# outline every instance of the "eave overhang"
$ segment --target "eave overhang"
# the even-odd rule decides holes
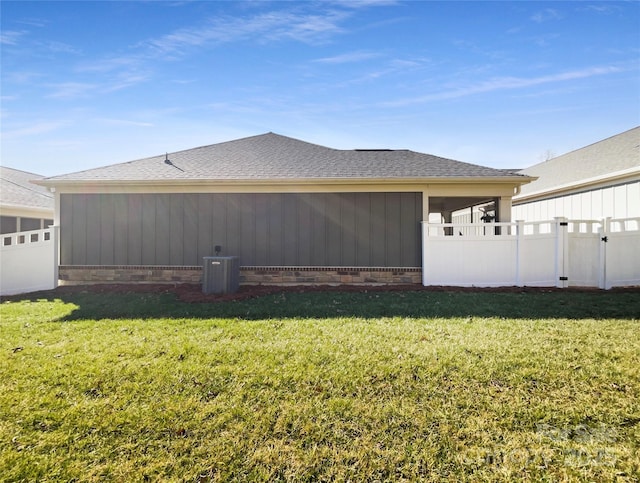
[[[528,193],[515,196],[513,201],[519,203],[554,197],[572,192],[623,182],[627,180],[633,180],[640,177],[640,166],[582,180],[579,182],[572,182]]]
[[[402,178],[295,178],[261,179],[190,179],[120,180],[101,180],[89,179],[67,180],[45,179],[34,181],[35,184],[47,187],[55,191],[61,191],[70,190],[78,193],[78,188],[89,191],[112,190],[116,188],[123,190],[136,188],[147,190],[157,187],[165,189],[170,188],[177,189],[184,188],[207,187],[211,186],[248,189],[255,187],[261,190],[266,187],[280,188],[284,191],[291,191],[298,187],[313,187],[320,188],[356,186],[392,186],[411,185],[416,186],[450,184],[490,184],[511,185],[516,187],[533,181],[538,178],[527,176],[501,176],[499,177],[456,177]]]
[[[33,207],[21,205],[6,204],[0,205],[0,215],[5,216],[15,216],[41,218],[52,218],[54,213],[54,208]]]

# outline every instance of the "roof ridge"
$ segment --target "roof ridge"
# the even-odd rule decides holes
[[[18,187],[32,192],[37,195],[43,196],[47,198],[53,198],[53,195],[48,192],[45,191],[40,189],[40,190],[35,187],[39,185],[30,186],[16,182],[5,178],[1,179],[5,182],[9,183]]]
[[[42,178],[44,176],[40,174],[27,171],[21,170],[7,166],[0,166],[0,169],[4,170],[4,169],[24,174],[31,175]]]
[[[30,192],[36,195],[45,197],[49,199],[53,198],[52,194],[45,188],[34,183],[33,184],[30,178],[41,179],[45,177],[39,174],[13,168],[6,166],[0,166],[0,178],[3,183],[9,184]]]
[[[254,139],[270,136],[286,139],[331,150],[338,151],[337,149],[315,143],[313,143],[296,138],[269,131],[265,133],[255,135],[247,136],[241,138],[198,146],[190,148],[169,152],[167,154],[177,154],[217,146],[222,146],[228,144],[234,144]],[[164,153],[135,160],[127,162],[146,160],[164,156]]]

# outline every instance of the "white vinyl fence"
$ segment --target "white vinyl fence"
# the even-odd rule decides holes
[[[58,278],[57,239],[58,227],[50,227],[45,229],[0,235],[0,295],[10,295],[52,289],[57,286]]]
[[[423,223],[423,285],[498,287],[503,286],[545,286],[564,287],[573,286],[605,288],[640,285],[640,218],[593,220],[570,220],[558,217],[554,221],[475,224]]]

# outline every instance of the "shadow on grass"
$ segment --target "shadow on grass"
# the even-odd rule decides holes
[[[115,291],[62,287],[56,290],[3,298],[9,302],[49,300],[60,300],[76,307],[58,321],[114,319],[189,318],[234,318],[250,320],[277,318],[316,318],[359,317],[364,318],[397,317],[451,318],[458,317],[491,317],[525,319],[560,318],[575,319],[640,319],[640,289],[604,291],[595,290],[519,289],[492,290],[420,289],[401,291],[396,289],[389,291],[379,288],[342,291],[336,287],[325,290],[284,290],[244,299],[211,302],[201,301],[194,303],[182,301],[171,288],[154,291]]]

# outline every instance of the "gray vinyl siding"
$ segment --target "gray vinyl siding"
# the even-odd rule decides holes
[[[152,265],[155,263],[157,250],[157,243],[155,243],[156,223],[156,218],[155,214],[157,199],[153,196],[149,196],[141,195],[142,215],[141,251],[142,265]]]
[[[142,265],[142,232],[143,226],[142,219],[142,195],[130,195],[129,203],[127,207],[128,211],[129,221],[127,225],[127,235],[126,240],[127,246],[128,264],[138,265]]]
[[[0,216],[0,234],[14,233],[18,231],[17,229],[18,223],[18,218],[14,216]]]
[[[47,219],[42,219],[26,217],[10,216],[0,216],[0,234],[7,234],[25,231],[38,230],[42,228],[46,228],[53,225],[53,220]]]
[[[91,247],[100,247],[102,238],[101,233],[101,206],[97,203],[92,203],[87,206],[87,215],[86,220],[87,230],[87,245]],[[87,255],[87,264],[92,265],[100,264],[101,259],[101,255],[100,251],[94,249],[90,249]]]
[[[20,230],[23,231],[39,230],[41,227],[41,220],[36,218],[22,217],[20,219]]]
[[[113,228],[113,234],[114,264],[118,265],[133,264],[133,259],[136,258],[129,250],[128,243],[128,237],[135,227],[139,220],[135,218],[129,210],[129,207],[133,205],[135,200],[135,196],[128,196],[126,197],[118,196],[113,198],[114,211]]]
[[[166,194],[157,195],[155,213],[153,212],[149,215],[155,218],[156,229],[152,235],[155,234],[155,239],[148,240],[149,245],[145,245],[145,249],[155,247],[155,256],[152,264],[166,264],[170,265],[170,212],[170,195]],[[165,263],[158,263],[159,259]]]
[[[115,264],[114,254],[115,224],[115,212],[112,199],[109,195],[97,195],[97,199],[90,195],[85,195],[82,202],[88,204],[99,203],[100,213],[100,237],[97,241],[97,246],[90,245],[90,250],[99,252],[99,264],[108,265]],[[74,237],[73,242],[73,253],[75,259],[77,256],[75,246],[78,241]],[[75,228],[76,223],[72,224]]]
[[[86,220],[88,220],[89,205],[81,199],[71,205],[71,215],[73,220],[83,220],[85,223],[75,223],[71,225],[71,234],[73,242],[73,255],[82,261],[92,257],[87,257],[87,247],[88,231],[86,226]],[[112,264],[112,260],[106,258],[105,262]],[[93,247],[89,247],[91,250]]]
[[[201,194],[61,194],[61,265],[154,265],[189,266],[200,265],[204,256],[214,255],[215,244],[222,247],[221,255],[238,255],[243,266],[347,266],[416,267],[421,265],[420,228],[422,209],[421,193],[355,193]]]

